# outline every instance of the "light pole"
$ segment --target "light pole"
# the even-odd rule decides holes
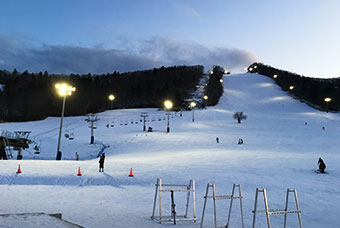
[[[328,104],[332,99],[328,97],[323,100],[326,102],[327,106],[327,113],[328,111]]]
[[[205,106],[207,106],[207,104],[208,96],[206,95],[204,95],[203,100],[204,98]]]
[[[165,102],[164,100],[164,105],[167,111],[166,116],[167,114],[167,132],[168,134],[170,130],[169,123],[170,110],[173,106],[173,104],[170,100],[166,100]]]
[[[192,110],[192,122],[194,122],[194,109],[196,106],[196,104],[193,100],[190,104],[190,106]]]
[[[111,105],[111,109],[113,109],[113,101],[115,98],[116,97],[112,94],[111,93],[108,97],[109,101],[110,99]]]
[[[59,95],[63,97],[62,112],[61,116],[59,134],[57,148],[57,153],[56,160],[61,160],[62,154],[62,153],[60,150],[60,146],[62,130],[63,121],[64,113],[65,106],[66,96],[70,96],[76,89],[76,88],[69,85],[65,83],[59,83],[55,85],[55,87],[57,90]]]

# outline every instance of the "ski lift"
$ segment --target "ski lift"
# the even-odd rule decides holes
[[[110,127],[109,122],[107,122],[106,127],[109,128]]]
[[[69,136],[69,133],[67,129],[65,132],[65,135],[63,135],[67,138],[69,138],[70,134]]]
[[[114,127],[114,120],[112,121],[110,126],[113,127]]]
[[[124,124],[125,126],[128,125],[128,121],[126,120]]]
[[[136,119],[135,124],[138,124],[138,119]]]
[[[35,142],[33,147],[34,153],[35,154],[40,154],[40,150],[41,146],[40,147],[41,144],[41,140],[39,144],[40,144],[39,146],[38,143]]]
[[[159,116],[158,121],[161,121],[161,117],[160,118]]]
[[[135,123],[134,122],[132,118],[131,120],[131,124]]]
[[[74,129],[72,129],[72,131],[69,136],[69,140],[73,140],[74,138]]]
[[[124,125],[123,124],[121,120],[120,122],[120,126]]]
[[[97,129],[96,121],[95,123],[94,121],[93,129]]]

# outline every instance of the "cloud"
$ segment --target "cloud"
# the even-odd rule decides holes
[[[101,45],[93,47],[86,47],[55,45],[44,45],[37,47],[27,41],[15,39],[9,36],[0,35],[0,69],[6,69],[10,71],[15,68],[19,71],[27,70],[31,72],[47,71],[50,73],[61,73],[65,74],[74,73],[84,74],[89,72],[97,74],[117,71],[122,72],[149,69],[156,67],[176,65],[192,65],[201,64],[208,68],[214,65],[219,65],[231,70],[242,69],[251,63],[255,60],[254,56],[250,53],[243,50],[227,48],[210,48],[200,44],[192,42],[185,42],[173,39],[163,38],[158,37],[147,40],[142,40],[133,45],[127,43],[119,49],[106,48]]]

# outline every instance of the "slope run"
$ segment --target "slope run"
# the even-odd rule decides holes
[[[170,118],[171,133],[165,134],[166,121],[147,122],[147,126],[152,126],[156,132],[142,133],[140,124],[106,128],[104,124],[115,116],[125,115],[126,121],[139,115],[141,111],[147,111],[150,116],[165,114],[154,109],[132,110],[115,110],[99,114],[100,121],[97,127],[96,136],[99,140],[110,144],[105,165],[105,173],[98,173],[98,161],[22,161],[23,174],[15,175],[16,161],[0,161],[1,199],[3,205],[0,209],[1,213],[42,211],[50,213],[62,212],[67,220],[89,227],[160,227],[148,219],[151,212],[155,181],[159,176],[167,183],[186,183],[192,178],[196,180],[197,214],[200,219],[205,188],[207,183],[216,183],[218,194],[229,194],[233,183],[240,183],[243,189],[245,221],[247,227],[251,226],[255,188],[267,188],[270,208],[283,208],[286,188],[297,188],[305,227],[337,227],[338,219],[334,211],[339,211],[339,172],[336,165],[340,162],[336,143],[339,139],[339,114],[323,113],[313,109],[291,98],[287,93],[280,90],[269,78],[254,74],[224,75],[224,94],[217,106],[194,112],[195,122],[192,122],[192,112],[184,112],[182,117]],[[322,156],[326,162],[329,175],[317,175],[312,170],[316,165],[318,156]],[[236,111],[244,111],[249,117],[240,125],[231,116]],[[220,213],[218,218],[219,224],[225,223],[225,208],[228,203],[222,203],[217,206]],[[85,126],[83,131],[79,131],[77,140],[83,138],[88,140],[88,131]],[[282,217],[272,218],[272,227],[282,226]],[[205,223],[212,224],[212,208],[208,209]],[[289,219],[288,227],[296,227],[297,221],[293,214]],[[260,228],[266,225],[265,216],[260,215],[257,222]],[[78,212],[76,207],[80,202],[83,207],[91,205],[89,209]],[[82,167],[83,177],[75,177],[78,165]],[[130,166],[134,168],[135,178],[127,177]],[[233,224],[239,227],[241,222],[235,217]],[[189,223],[181,227],[197,227],[197,224]],[[244,139],[244,145],[237,145],[238,138]],[[165,203],[164,213],[168,213],[170,206]],[[176,203],[181,209],[181,202],[176,194]],[[27,204],[26,194],[29,194],[31,203]],[[220,137],[220,143],[216,144],[215,137]],[[100,210],[108,207],[111,210]],[[12,197],[18,199],[13,202]]]

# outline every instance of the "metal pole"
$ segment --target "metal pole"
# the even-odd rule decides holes
[[[162,181],[163,180],[159,179],[159,221],[161,225],[162,221],[162,208],[161,210],[162,204]]]
[[[239,191],[240,203],[241,217],[242,224],[242,228],[244,228],[244,224],[243,213],[242,198],[241,191],[241,184],[237,185],[239,186]]]
[[[63,97],[62,111],[60,123],[59,135],[58,140],[57,151],[57,155],[56,160],[61,160],[60,142],[61,142],[62,127],[63,123],[64,112],[65,106],[66,95],[64,96]]]
[[[94,144],[94,121],[91,121],[91,140],[90,144]]]
[[[159,185],[160,180],[158,177],[156,186],[155,195],[154,202],[152,215],[151,217],[153,220],[154,217],[156,205],[157,197],[157,193]]]
[[[113,101],[111,99],[111,111],[113,108]]]
[[[194,109],[192,109],[192,122],[194,122]]]
[[[285,211],[284,209],[285,212],[284,217],[284,228],[286,228],[287,213],[288,208],[289,196],[289,187],[287,190],[286,197]]]
[[[266,192],[266,189],[263,189],[264,201],[266,213],[267,220],[268,226],[268,228],[271,228],[270,219],[268,204]]]
[[[297,194],[296,189],[292,190],[294,191],[294,194],[296,203],[296,207],[298,212],[298,216],[299,224],[300,228],[302,228],[302,227],[301,212],[299,206]]]
[[[229,224],[231,215],[232,205],[234,196],[235,186],[237,185],[233,184],[233,186],[232,191],[230,204],[229,209],[228,218],[227,223],[225,227],[229,227]]]
[[[167,117],[168,115],[167,122],[167,132],[168,134],[170,130],[169,123],[169,119],[170,113],[168,109]]]
[[[208,196],[209,187],[210,187],[209,183],[207,184],[206,193],[204,199],[204,203],[202,213],[200,228],[204,227],[203,226],[203,223],[205,214],[205,210]]]
[[[189,185],[187,187],[187,193],[186,208],[184,217],[186,218],[187,217],[189,204],[190,194],[192,187],[192,180],[190,180]]]
[[[193,214],[195,221],[194,219],[194,223],[196,223],[196,205],[195,190],[195,180],[193,179],[191,183],[192,183],[193,201]]]
[[[255,228],[256,216],[257,204],[258,192],[258,188],[256,188],[256,193],[255,198],[254,209],[253,214],[254,212],[253,219],[253,223],[252,228]]]
[[[212,185],[213,189],[213,199],[214,213],[214,220],[215,228],[217,228],[217,221],[216,206],[216,197],[215,184]]]

